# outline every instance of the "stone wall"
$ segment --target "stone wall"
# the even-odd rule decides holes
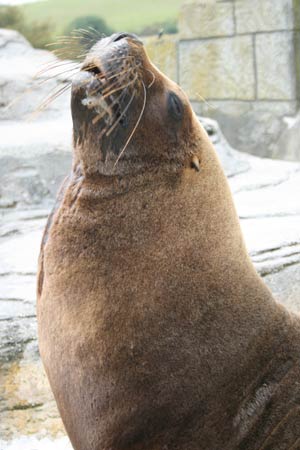
[[[300,159],[300,144],[296,153],[288,148],[282,148],[281,136],[286,133],[288,126],[284,118],[288,116],[295,116],[300,105],[300,0],[200,0],[183,3],[179,19],[179,34],[175,37],[149,38],[145,41],[150,55],[161,69],[178,82],[188,94],[197,113],[217,119],[231,145],[241,150],[262,156],[281,157],[288,159]]]

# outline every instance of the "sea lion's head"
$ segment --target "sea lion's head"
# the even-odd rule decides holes
[[[198,135],[200,126],[193,112],[187,97],[178,85],[166,77],[151,63],[142,43],[136,35],[125,33],[118,33],[98,41],[90,50],[72,84],[72,112],[74,132],[75,159],[87,177],[98,173],[106,175],[125,174],[148,170],[154,170],[158,167],[164,167],[168,170],[178,170],[193,161],[193,149],[190,143],[196,141],[192,134]]]

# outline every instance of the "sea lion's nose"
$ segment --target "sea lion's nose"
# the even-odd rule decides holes
[[[72,92],[79,92],[79,90],[83,89],[85,93],[85,91],[87,87],[94,79],[93,75],[90,71],[83,69],[83,70],[79,72],[75,75],[74,76],[72,80]]]
[[[133,33],[124,32],[120,32],[112,35],[111,38],[112,42],[116,42],[125,38],[128,38],[137,42],[143,45],[143,42],[139,39],[137,35]]]

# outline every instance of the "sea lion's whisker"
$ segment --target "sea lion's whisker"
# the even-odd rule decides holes
[[[60,51],[67,50],[67,48],[61,47],[59,46],[64,45],[70,45],[74,46],[75,43],[80,43],[80,40],[74,37],[69,40],[66,39],[62,40],[58,40],[55,42],[47,44],[47,47],[54,47],[55,48],[52,50],[49,50],[53,52],[56,51]],[[55,47],[59,47],[57,48],[56,49]],[[77,42],[75,42],[76,40]]]
[[[70,82],[52,94],[51,94],[44,100],[41,103],[34,112],[29,115],[29,119],[27,120],[31,121],[40,113],[48,107],[52,102],[69,89],[70,89],[72,83]]]
[[[58,65],[56,66],[50,67],[40,71],[34,75],[33,79],[37,79],[45,75],[47,75],[48,72],[52,72],[56,70],[57,70],[56,75],[57,76],[58,76],[68,71],[68,72],[74,70],[80,70],[80,64],[75,66],[67,68],[68,67],[67,65],[63,66]],[[60,67],[61,68],[66,70],[60,71],[59,71]],[[48,75],[51,76],[52,78],[52,75]]]
[[[117,72],[114,68],[113,70],[99,74],[96,75],[96,78],[105,79],[107,82],[107,84],[111,83],[111,87],[115,85],[116,83],[117,82],[113,82],[113,83],[108,80],[110,80],[117,77],[117,76],[124,75],[121,77],[121,81],[125,78],[124,74],[128,73],[131,69],[125,69],[125,70],[121,72]],[[98,68],[98,66],[94,65],[89,66],[85,67],[85,70],[90,70],[94,68]],[[109,74],[113,74],[112,76],[107,78],[107,75],[111,75]]]
[[[115,169],[115,168],[130,142],[136,131],[138,127],[143,116],[145,110],[147,97],[147,93],[145,85],[143,81],[141,81],[141,82],[143,86],[144,93],[144,97],[142,109],[134,128],[133,129],[123,148],[114,164],[113,169]]]
[[[67,90],[71,87],[71,83],[69,83],[65,86],[64,86],[49,96],[42,102],[38,108],[39,109],[43,109],[49,105],[50,103],[61,95]]]
[[[113,102],[109,105],[111,107],[109,108],[113,108],[119,101],[121,101],[123,96],[125,95],[127,89],[128,88],[124,89],[120,95],[115,98]],[[98,114],[92,121],[93,124],[95,124],[100,120],[107,114],[108,114],[108,110],[107,112],[106,108],[103,112]]]
[[[128,110],[135,96],[136,92],[136,90],[134,89],[131,97],[126,106],[119,117],[117,119],[113,125],[111,127],[106,133],[107,138],[114,130],[118,124],[122,119]]]
[[[4,107],[4,111],[8,111],[10,108],[16,104],[24,97],[28,94],[32,92],[34,88],[34,86],[27,89],[22,93],[12,100],[9,104]],[[41,86],[45,83],[51,79],[46,79],[41,80],[37,83],[36,84],[37,86]],[[29,116],[34,115],[39,108],[39,105],[36,110],[32,112]],[[68,82],[68,87],[70,87],[71,86],[71,82]]]
[[[215,110],[219,109],[217,107],[209,103],[200,93],[196,92],[196,96],[198,96],[198,98],[202,101],[210,108]]]
[[[54,75],[38,81],[37,83],[36,81],[36,86],[42,86],[52,81],[52,80],[56,80],[57,76],[55,75]],[[79,72],[76,72],[72,74],[69,74],[68,79],[65,80],[61,82],[61,84],[65,84],[66,83],[70,85],[71,86],[73,79],[77,74]],[[82,82],[83,84],[88,82],[90,80]]]
[[[127,68],[125,69],[124,70],[120,72],[114,71],[114,74],[111,76],[106,79],[109,80],[116,77],[117,76],[122,76],[120,75],[125,74],[129,72],[131,70]]]
[[[73,54],[70,58],[69,50],[70,52],[70,48],[65,48],[67,49],[60,49],[52,50],[52,54],[61,61],[69,60],[73,62],[73,63],[82,64],[83,61],[87,54],[88,53],[83,53],[79,55],[75,56]],[[73,51],[73,48],[71,48],[71,51]]]
[[[85,50],[85,55],[89,54],[88,53],[88,49],[86,49],[83,43],[83,39],[87,39],[88,38],[78,37],[71,37],[68,39],[59,39],[55,42],[47,45],[48,47],[52,47],[51,51],[54,52],[60,52],[63,54],[70,50],[70,49],[74,49],[74,46],[77,46],[77,50],[78,48],[82,48],[82,50]],[[79,56],[77,51],[77,54],[72,55],[73,60],[74,59],[78,59]]]
[[[106,37],[105,33],[101,33],[100,31],[95,29],[94,27],[90,26],[88,26],[88,30],[89,29],[93,32],[94,32],[95,35],[101,37],[99,38],[103,38]]]
[[[75,70],[75,68],[79,69],[80,68],[82,63],[70,60],[68,61],[59,61],[55,60],[55,61],[50,62],[43,65],[40,69],[34,76],[34,78],[36,78],[46,73],[59,68],[62,67],[72,66]]]
[[[104,99],[116,92],[117,92],[122,89],[124,89],[137,81],[138,77],[138,75],[136,75],[134,79],[129,81],[126,85],[120,86],[117,88],[104,95],[103,94],[103,99]]]
[[[70,77],[74,76],[75,74],[79,72],[79,68],[78,67],[76,68],[70,68],[63,71],[57,73],[46,75],[46,72],[44,74],[40,74],[39,77],[35,77],[36,79],[41,77],[41,75],[45,75],[47,76],[41,80],[40,83],[41,84],[45,83],[46,82],[59,77],[66,74],[69,74]],[[72,72],[74,72],[73,76],[72,73]]]
[[[57,37],[56,41],[49,43],[45,44],[45,47],[53,47],[58,45],[62,43],[73,43],[74,40],[80,40],[79,35],[78,37],[74,36],[60,36],[58,37]]]
[[[122,56],[114,57],[106,60],[106,62],[117,62],[124,59],[133,60],[134,58],[134,56],[130,55],[124,55]]]
[[[80,28],[76,29],[71,32],[71,35],[77,37],[86,36],[89,38],[95,36],[100,37],[100,35],[95,33],[96,30],[91,27],[86,28],[88,29]]]
[[[124,75],[113,82],[108,82],[107,85],[103,91],[102,90],[103,95],[105,95],[109,92],[116,87],[120,86],[121,83],[127,78],[129,78]],[[114,78],[116,78],[117,74],[116,75]],[[127,73],[130,71],[126,72]]]
[[[49,63],[45,66],[40,69],[34,76],[35,78],[42,74],[46,72],[60,67],[64,67],[70,65],[75,65],[76,67],[80,67],[81,64],[80,63],[76,63],[73,61],[64,61],[60,62],[56,61],[55,62]]]
[[[288,450],[297,450],[298,447],[299,449],[300,443],[300,438],[298,438],[292,445]]]
[[[89,95],[90,96],[98,95],[100,93],[103,100],[113,93],[118,91],[120,89],[114,89],[115,86],[118,87],[120,86],[120,82],[122,82],[125,78],[126,77],[122,77],[120,81],[119,79],[114,83],[104,83],[105,88],[103,91],[103,86],[101,86],[97,87],[94,91],[90,92]],[[122,86],[119,88],[121,89],[124,87],[125,90],[130,84]],[[120,98],[122,95],[121,93]]]
[[[27,89],[22,93],[15,98],[4,107],[4,112],[8,111],[11,107],[18,103],[25,95],[31,93],[33,89],[33,87],[31,87]]]
[[[74,47],[70,46],[66,47],[52,50],[52,52],[54,56],[63,61],[68,60],[70,60],[74,62],[82,63],[84,59],[88,54],[88,52],[83,52],[79,54],[75,55],[74,54]],[[73,52],[71,57],[70,54],[70,50]]]
[[[93,118],[92,123],[94,125],[98,122],[107,114],[108,114],[108,112],[105,108],[105,110],[103,110],[103,112],[98,114],[97,116]]]
[[[73,36],[88,39],[95,38],[102,39],[103,37],[101,33],[93,27],[90,26],[85,29],[81,28],[73,30],[71,33]]]
[[[154,83],[156,78],[155,77],[154,73],[148,69],[146,69],[152,76],[153,78],[151,82],[147,87],[148,90]]]

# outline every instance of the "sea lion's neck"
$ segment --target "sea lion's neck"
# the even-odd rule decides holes
[[[77,208],[77,214],[85,217],[85,226],[94,226],[97,221],[102,231],[102,238],[108,245],[109,251],[101,256],[107,259],[106,266],[113,260],[120,258],[120,252],[138,253],[142,254],[140,263],[146,266],[150,277],[152,273],[168,271],[162,278],[165,282],[169,276],[169,288],[161,286],[166,295],[172,295],[172,286],[185,292],[192,292],[193,297],[197,296],[202,304],[203,318],[210,310],[214,326],[224,328],[220,334],[225,337],[228,329],[242,332],[245,325],[244,351],[253,338],[266,332],[267,322],[272,327],[274,317],[278,312],[278,308],[269,291],[256,272],[246,250],[239,222],[228,183],[212,146],[206,135],[201,135],[203,151],[198,155],[202,165],[199,173],[188,165],[178,173],[174,170],[166,171],[162,168],[129,175],[109,177],[101,176],[73,179],[74,186],[69,191],[72,208]],[[234,322],[235,313],[239,310],[239,315],[247,319],[245,324]],[[136,257],[133,267],[128,266],[124,271],[135,271],[140,257]],[[176,280],[184,279],[182,286],[177,286]],[[150,251],[146,254],[142,253],[145,244]],[[247,321],[252,323],[252,333],[246,332],[250,326]],[[199,276],[195,286],[195,274]]]

